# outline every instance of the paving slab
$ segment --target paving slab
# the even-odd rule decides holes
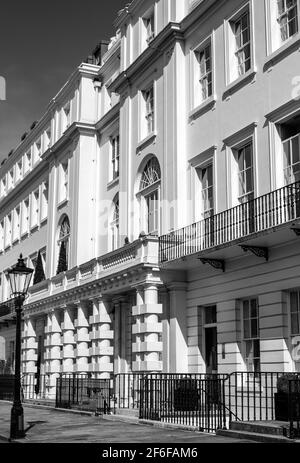
[[[111,420],[89,414],[75,413],[68,411],[63,412],[58,410],[45,407],[35,406],[35,407],[24,404],[24,420],[26,432],[26,437],[17,441],[17,443],[126,443],[181,443],[185,444],[196,443],[253,443],[253,441],[247,440],[242,440],[229,437],[217,436],[213,434],[202,433],[177,429],[162,428],[139,423],[119,421],[115,419]],[[3,442],[8,441],[9,437],[11,403],[5,402],[0,402],[0,436]]]

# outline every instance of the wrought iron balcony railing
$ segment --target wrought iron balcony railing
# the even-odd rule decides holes
[[[300,182],[296,182],[244,203],[198,222],[191,225],[162,236],[159,239],[159,259],[160,263],[168,262],[212,248],[222,245],[241,238],[273,228],[294,220],[300,218]]]
[[[15,313],[15,304],[14,299],[11,299],[0,303],[0,319],[3,318],[5,318],[9,316],[13,316]]]

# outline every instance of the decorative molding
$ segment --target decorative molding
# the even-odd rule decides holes
[[[259,124],[255,121],[245,127],[237,132],[223,139],[223,143],[227,146],[231,147],[234,146],[242,140],[249,137],[253,135],[254,131],[258,125]]]
[[[221,269],[224,273],[225,271],[225,261],[223,260],[212,259],[206,258],[199,258],[200,261],[204,264],[208,264],[214,268],[219,269]]]
[[[269,258],[269,252],[267,247],[254,246],[248,245],[240,245],[240,246],[244,252],[248,252],[249,251],[253,254],[258,257],[261,257],[266,259],[267,262]]]
[[[294,224],[291,226],[291,230],[297,235],[295,236],[300,236],[300,224]]]

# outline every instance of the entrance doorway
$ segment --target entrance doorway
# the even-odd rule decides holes
[[[218,369],[217,364],[217,325],[216,310],[216,306],[208,306],[204,308],[204,344],[205,352],[206,374],[216,374]]]
[[[215,327],[208,327],[206,328],[205,329],[205,354],[206,370],[207,374],[210,374],[217,373],[217,328]]]

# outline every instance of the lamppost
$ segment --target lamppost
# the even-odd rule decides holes
[[[17,263],[9,270],[7,272],[9,278],[12,294],[15,301],[16,319],[16,334],[15,357],[14,398],[11,413],[11,417],[10,438],[13,439],[25,437],[24,426],[24,418],[23,409],[21,401],[21,320],[23,304],[27,294],[32,275],[34,270],[26,266],[21,254]]]

